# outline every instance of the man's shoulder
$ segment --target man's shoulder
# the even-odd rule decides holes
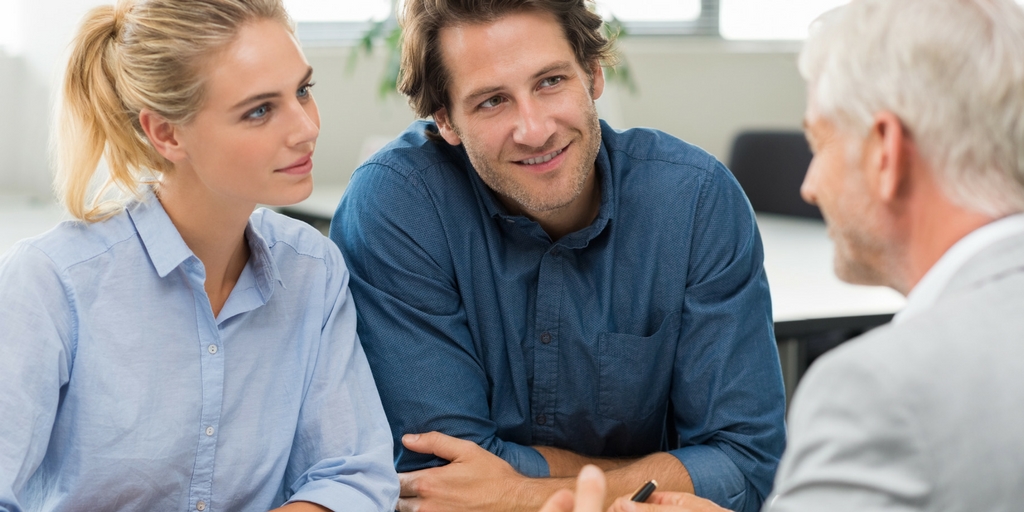
[[[614,163],[616,157],[629,159],[634,164],[647,162],[657,164],[688,167],[697,170],[713,170],[719,165],[715,157],[699,147],[686,142],[672,135],[656,129],[639,127],[622,130],[617,130],[602,121],[602,139]]]
[[[419,120],[414,122],[396,138],[387,144],[364,162],[357,171],[358,172],[365,168],[385,168],[405,178],[436,166],[457,166],[461,164],[457,150],[446,143],[438,140],[432,134],[436,135],[437,129],[435,123],[425,120]]]

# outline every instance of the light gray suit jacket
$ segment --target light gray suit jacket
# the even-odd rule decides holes
[[[897,324],[879,328],[830,352],[813,364],[798,389],[789,418],[789,444],[777,472],[774,494],[765,505],[766,511],[1024,511],[1024,236],[1018,235],[984,249],[957,272],[932,308]]]

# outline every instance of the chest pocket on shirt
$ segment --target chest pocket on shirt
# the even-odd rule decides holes
[[[600,371],[599,376],[598,415],[620,421],[634,421],[648,417],[652,413],[663,411],[668,401],[680,324],[678,315],[669,315],[654,334],[646,337],[619,333],[601,333],[598,338]]]

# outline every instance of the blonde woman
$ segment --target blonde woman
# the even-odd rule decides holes
[[[297,44],[280,0],[142,0],[97,8],[87,15],[72,46],[63,92],[57,189],[69,210],[77,219],[15,246],[0,261],[0,510],[269,510],[393,510],[398,493],[389,429],[355,330],[356,314],[347,286],[348,274],[338,249],[317,231],[254,205],[295,203],[310,195],[312,158],[320,124],[311,89],[312,70]],[[95,176],[101,154],[109,166],[109,178]]]

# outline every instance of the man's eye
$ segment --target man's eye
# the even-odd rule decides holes
[[[480,104],[480,107],[485,108],[493,108],[501,104],[504,100],[499,96],[495,96],[487,100]]]
[[[564,78],[560,76],[556,76],[554,77],[550,77],[543,80],[540,85],[543,87],[548,87],[556,85],[561,82]]]

